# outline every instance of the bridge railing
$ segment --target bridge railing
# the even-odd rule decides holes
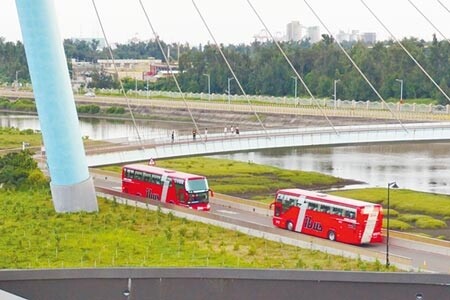
[[[396,103],[388,102],[387,104],[381,101],[356,100],[326,99],[316,99],[316,101],[310,98],[278,97],[272,96],[250,95],[248,97],[252,102],[261,104],[262,103],[278,105],[307,106],[316,106],[318,104],[322,107],[326,108],[372,110],[385,110],[389,107],[393,111],[411,112],[420,113],[450,114],[450,105],[417,104],[415,103]],[[184,93],[185,99],[221,102],[247,102],[247,98],[243,95],[230,95],[224,94],[190,93]],[[178,92],[164,91],[129,90],[128,94],[134,96],[154,98],[163,98],[182,99],[183,95]],[[101,89],[102,93],[113,94],[120,94],[119,90],[109,89]]]

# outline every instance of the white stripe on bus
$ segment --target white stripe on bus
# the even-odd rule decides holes
[[[170,181],[167,180],[167,176],[168,175],[164,174],[161,179],[163,184],[163,187],[161,197],[161,202],[165,203],[167,200],[168,189],[169,187]]]
[[[375,227],[377,220],[379,212],[378,210],[369,213],[366,225],[361,239],[361,243],[369,243],[371,240],[372,236],[374,232]]]
[[[298,199],[298,203],[300,203],[300,211],[298,215],[296,224],[295,229],[295,231],[300,232],[302,232],[304,221],[306,214],[307,207],[306,206],[306,197],[303,195],[301,195],[299,201]]]

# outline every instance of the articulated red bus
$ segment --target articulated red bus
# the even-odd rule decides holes
[[[157,167],[139,164],[132,164],[123,166],[122,173],[122,192],[161,201],[162,202],[171,203],[187,207],[194,209],[207,211],[210,210],[209,197],[210,191],[212,197],[212,191],[209,189],[206,177],[202,176],[169,170]]]
[[[381,228],[382,230],[382,209],[381,205],[367,202],[299,189],[282,189],[277,192],[275,200],[270,206],[274,206],[273,224],[278,227],[284,228],[290,230],[329,239],[329,240],[342,242],[352,244],[364,244],[382,241]]]

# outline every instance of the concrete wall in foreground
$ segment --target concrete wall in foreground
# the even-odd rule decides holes
[[[124,269],[83,269],[0,271],[0,289],[28,299],[38,300],[83,299],[134,300],[138,299],[167,300],[228,300],[232,299],[241,300],[253,299],[264,300],[319,299],[323,300],[350,299],[380,300],[450,299],[450,275],[442,274],[342,272],[277,270],[225,269],[152,269],[146,268]]]

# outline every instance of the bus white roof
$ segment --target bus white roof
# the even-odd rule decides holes
[[[135,170],[152,173],[163,175],[165,174],[170,176],[173,177],[184,179],[194,179],[205,178],[205,176],[198,175],[187,173],[177,171],[158,167],[141,164],[127,164],[129,165],[124,165],[123,168],[129,168]]]
[[[350,207],[362,207],[378,205],[378,204],[354,199],[341,197],[327,194],[319,192],[300,189],[296,188],[290,189],[281,189],[276,192],[278,193],[282,193],[294,196],[298,196],[303,195],[312,200],[317,200],[326,202],[332,204],[342,205]]]

